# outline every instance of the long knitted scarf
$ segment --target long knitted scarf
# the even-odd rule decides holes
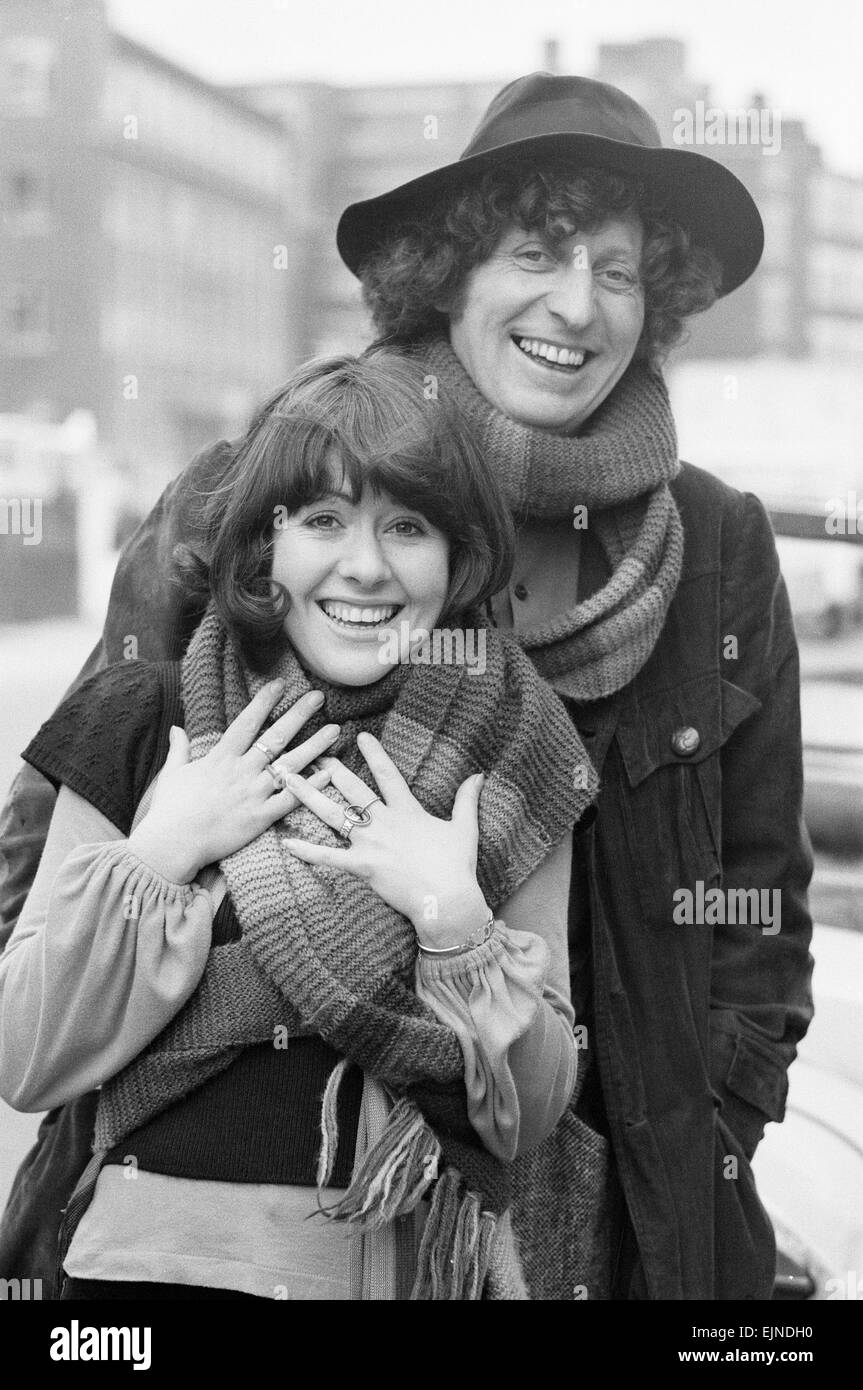
[[[199,988],[174,1020],[140,1057],[103,1088],[97,1121],[97,1147],[109,1148],[148,1118],[229,1064],[243,1045],[272,1038],[275,1024],[319,1033],[343,1055],[382,1082],[397,1099],[383,1136],[365,1157],[345,1197],[331,1216],[373,1227],[409,1212],[434,1185],[418,1263],[414,1298],[480,1297],[493,1253],[497,1219],[510,1203],[509,1173],[480,1145],[467,1117],[462,1054],[455,1036],[420,1001],[413,987],[417,949],[414,928],[353,875],[302,863],[282,845],[286,833],[320,844],[341,843],[334,833],[303,807],[221,863],[244,936],[226,963],[226,947],[213,949]],[[376,733],[421,803],[435,816],[449,817],[456,789],[471,772],[486,770],[479,811],[478,879],[489,905],[496,911],[571,828],[596,794],[597,778],[565,710],[512,639],[487,631],[485,672],[479,675],[462,665],[398,666],[372,686],[348,689],[314,682],[326,695],[325,706],[301,731],[302,739],[329,721],[342,725],[334,751],[358,776],[370,777],[355,744],[361,727]],[[193,759],[204,757],[264,682],[247,671],[212,607],[193,638],[183,665],[183,700]],[[324,1095],[320,1182],[326,1184],[335,1154],[335,1095],[342,1067],[338,1067]],[[271,718],[278,718],[312,687],[291,650],[277,668],[287,687]]]
[[[683,526],[668,484],[679,472],[675,426],[663,377],[633,362],[579,436],[566,437],[518,424],[488,404],[443,336],[425,341],[417,350],[437,380],[439,396],[449,396],[472,426],[517,521],[575,519],[575,507],[586,507],[588,527],[593,529],[611,565],[611,577],[599,591],[541,627],[518,636],[539,671],[562,693],[583,700],[596,700],[628,685],[654,649],[679,579],[683,554]]]

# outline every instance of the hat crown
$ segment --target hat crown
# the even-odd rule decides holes
[[[494,97],[460,158],[466,159],[514,142],[550,135],[588,135],[649,148],[661,148],[662,144],[658,129],[646,110],[619,89],[595,80],[576,76],[557,76],[549,73],[535,72],[511,82]]]

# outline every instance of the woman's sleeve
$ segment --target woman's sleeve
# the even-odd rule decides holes
[[[507,1161],[535,1146],[554,1129],[572,1095],[578,1067],[570,997],[567,940],[567,923],[572,838],[568,836],[501,909],[492,939],[475,949],[450,959],[418,956],[416,979],[417,992],[440,1020],[455,1031],[464,1055],[468,1111],[473,1125],[488,1150]]]
[[[42,858],[32,888],[0,962],[0,1095],[15,1109],[35,1111],[52,1108],[99,1085],[126,1065],[168,1024],[196,988],[205,967],[211,942],[213,909],[209,893],[197,884],[177,885],[159,876],[131,851],[120,831],[101,813],[65,785],[60,790]]]

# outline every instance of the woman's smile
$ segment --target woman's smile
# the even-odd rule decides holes
[[[318,605],[324,614],[336,627],[361,640],[371,638],[377,639],[378,630],[385,625],[402,610],[403,603],[363,603],[352,598],[344,601],[325,599],[317,600]]]

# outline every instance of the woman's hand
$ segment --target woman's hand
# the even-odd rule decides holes
[[[169,753],[155,785],[151,807],[129,839],[129,846],[152,868],[174,883],[190,883],[205,865],[212,864],[245,846],[300,804],[292,790],[280,790],[268,766],[270,760],[257,744],[258,740],[272,753],[288,744],[324,700],[320,692],[308,693],[261,735],[261,728],[283,692],[284,683],[280,679],[265,686],[226,730],[212,750],[196,762],[189,759],[189,742],[184,730],[172,727]],[[330,747],[339,730],[337,725],[328,725],[269,766],[285,775],[307,766]],[[301,783],[319,789],[328,784],[330,773],[322,769]]]
[[[477,807],[484,774],[469,777],[457,790],[450,821],[439,820],[424,810],[377,739],[363,731],[356,741],[380,791],[376,792],[335,758],[321,758],[321,764],[330,774],[332,782],[352,806],[369,807],[370,824],[355,827],[345,849],[314,845],[294,838],[285,841],[291,852],[309,864],[325,864],[363,878],[386,903],[412,921],[422,945],[440,949],[461,943],[488,919],[488,910],[476,878],[478,836]],[[343,808],[299,777],[287,778],[289,789],[327,825],[339,832],[345,821]]]

